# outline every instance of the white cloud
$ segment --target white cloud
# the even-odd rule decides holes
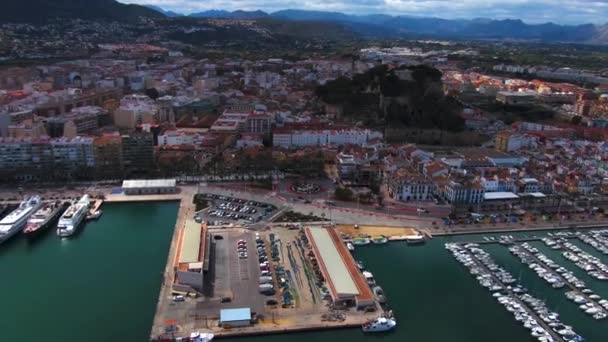
[[[214,9],[237,10],[262,10],[270,12],[285,9],[298,9],[328,11],[338,11],[351,14],[383,13],[397,15],[432,16],[442,18],[471,18],[482,17],[502,19],[507,18],[516,18],[533,23],[552,21],[558,23],[574,24],[579,23],[598,23],[602,24],[608,21],[608,1],[598,0],[580,0],[576,1],[568,0],[337,0],[333,1],[321,0],[262,0],[204,0],[118,0],[124,3],[148,4],[183,13],[190,13]]]

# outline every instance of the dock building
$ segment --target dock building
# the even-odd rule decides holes
[[[335,230],[323,228],[306,228],[306,234],[312,246],[314,254],[317,259],[323,275],[327,282],[331,298],[335,304],[340,305],[355,306],[359,309],[374,305],[374,298],[367,283],[359,271],[354,260]]]
[[[127,180],[123,181],[122,185],[122,189],[126,195],[137,195],[156,194],[160,194],[175,193],[177,189],[176,186],[176,179],[157,179],[155,180]]]

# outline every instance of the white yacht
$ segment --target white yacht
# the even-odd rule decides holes
[[[62,216],[59,220],[57,227],[57,234],[61,237],[65,237],[73,235],[77,230],[80,224],[82,223],[86,216],[89,208],[90,201],[88,195],[84,195],[79,201],[69,207]]]
[[[362,327],[363,332],[381,332],[390,330],[396,327],[397,323],[395,319],[383,317],[379,317],[374,320],[371,320],[363,324]]]
[[[20,206],[0,221],[0,243],[1,243],[7,240],[23,229],[29,217],[39,209],[42,204],[42,202],[39,196],[33,196],[21,202]]]

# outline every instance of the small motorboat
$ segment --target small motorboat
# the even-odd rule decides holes
[[[192,332],[190,336],[190,341],[197,342],[208,342],[213,340],[214,336],[214,334],[210,333],[206,333]]]
[[[362,327],[363,332],[382,332],[391,330],[395,328],[397,324],[396,320],[392,318],[379,317],[374,320],[371,320],[363,324]]]

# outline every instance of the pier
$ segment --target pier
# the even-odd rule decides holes
[[[94,214],[98,211],[102,204],[103,204],[104,200],[100,199],[97,199],[91,207],[89,214],[93,215]]]
[[[520,299],[519,296],[510,290],[491,270],[472,253],[468,249],[463,247],[462,250],[466,252],[472,259],[478,267],[482,269],[485,273],[490,275],[494,281],[496,283],[503,287],[503,288],[520,306],[524,308],[529,315],[536,320],[536,321],[555,341],[560,342],[565,342],[566,340],[560,335],[555,332],[534,310],[529,307],[527,303]],[[464,244],[460,244],[461,246]]]

